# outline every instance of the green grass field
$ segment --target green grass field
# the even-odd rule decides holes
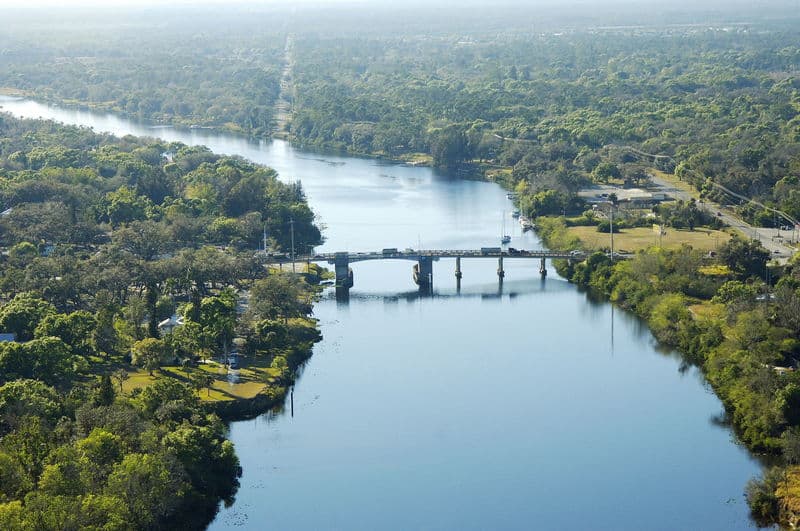
[[[187,370],[181,367],[173,366],[166,366],[154,372],[154,376],[150,376],[146,370],[129,371],[129,378],[123,384],[123,394],[129,394],[135,389],[148,386],[159,376],[165,376],[172,377],[187,383],[190,381],[190,372],[200,370],[210,373],[216,378],[210,390],[206,389],[201,390],[198,395],[203,401],[223,401],[253,398],[271,384],[278,371],[267,366],[266,360],[242,360],[242,366],[238,371],[238,377],[236,382],[229,381],[227,369],[221,364],[214,362],[200,364],[197,368]]]
[[[614,234],[614,243],[615,251],[622,252],[633,252],[653,246],[661,245],[666,249],[677,249],[683,244],[687,244],[696,249],[708,251],[714,250],[729,240],[731,236],[725,232],[711,229],[699,228],[692,231],[685,229],[666,229],[666,234],[661,237],[649,227],[628,228]],[[569,233],[579,238],[587,250],[597,250],[610,248],[610,234],[598,232],[594,226],[568,227]]]

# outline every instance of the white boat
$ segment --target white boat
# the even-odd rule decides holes
[[[505,234],[505,213],[504,211],[502,218],[501,242],[504,245],[510,243],[511,239],[511,235]]]
[[[523,231],[527,231],[533,229],[534,227],[533,223],[527,218],[524,216],[520,216],[519,221]]]

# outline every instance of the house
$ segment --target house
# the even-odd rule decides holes
[[[170,317],[158,323],[157,327],[161,333],[171,333],[176,327],[184,324],[184,320],[182,316],[174,314]]]

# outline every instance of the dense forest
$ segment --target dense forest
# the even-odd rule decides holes
[[[544,190],[559,190],[568,198],[587,179],[601,180],[615,174],[638,180],[649,165],[678,174],[716,201],[731,202],[711,181],[800,218],[798,174],[800,170],[800,50],[794,18],[776,17],[777,5],[757,10],[729,4],[717,11],[640,9],[576,14],[501,6],[443,18],[444,8],[385,8],[356,12],[327,9],[245,11],[214,15],[199,9],[187,18],[170,11],[131,16],[125,26],[109,26],[99,13],[86,13],[79,30],[68,19],[40,21],[18,14],[0,23],[0,86],[42,99],[106,109],[153,122],[218,127],[264,137],[272,133],[283,68],[291,69],[282,97],[292,106],[290,132],[297,141],[374,155],[413,160],[424,154],[435,165],[495,177],[532,195]],[[744,218],[762,225],[782,224],[764,209],[741,207]],[[670,158],[654,159],[618,149],[621,144]]]
[[[83,129],[36,121],[20,121],[0,114],[0,332],[7,336],[0,346],[0,529],[196,529],[206,527],[220,502],[233,500],[240,472],[237,457],[212,403],[203,400],[216,377],[198,366],[201,358],[220,358],[238,337],[240,351],[273,367],[276,387],[270,390],[277,399],[318,334],[308,316],[315,289],[300,278],[267,271],[255,252],[266,227],[271,247],[278,252],[287,244],[289,220],[294,219],[296,242],[316,244],[322,240],[300,185],[280,183],[272,170],[235,158],[217,156],[208,150],[129,137],[122,140]],[[151,385],[125,389],[126,379],[155,374]],[[168,332],[157,324],[178,312],[183,323]],[[165,366],[183,366],[180,373],[160,373]],[[241,293],[249,292],[248,305],[240,309]]]
[[[0,87],[12,88],[43,100],[114,112],[152,123],[211,127],[256,135],[270,134],[273,115],[273,106],[278,95],[284,42],[283,35],[242,26],[241,18],[230,30],[224,16],[211,19],[187,14],[153,18],[139,14],[118,25],[90,11],[80,15],[64,12],[64,18],[44,18],[23,11],[0,22]]]
[[[587,179],[601,180],[611,175],[635,176],[645,166],[656,166],[686,178],[711,197],[728,202],[705,181],[712,180],[740,194],[760,198],[795,217],[800,217],[800,117],[800,53],[796,31],[777,28],[756,31],[747,25],[711,28],[623,29],[479,38],[459,36],[434,38],[312,37],[297,40],[295,117],[291,129],[298,139],[359,152],[401,157],[417,152],[430,154],[434,164],[451,168],[471,165],[481,172],[496,172],[512,186],[522,182],[533,192],[554,188],[569,194]],[[672,157],[656,160],[615,149],[620,145],[633,146],[645,152]],[[773,224],[772,215],[757,211],[744,211],[747,218],[763,224]]]

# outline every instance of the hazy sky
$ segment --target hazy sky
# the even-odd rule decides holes
[[[315,4],[349,4],[366,2],[371,0],[292,0],[288,2],[284,0],[236,0],[230,3],[223,0],[170,0],[166,2],[162,0],[44,0],[0,0],[0,7],[58,7],[62,8],[83,6],[100,7],[129,6],[139,6],[148,5],[152,6],[189,5],[228,5],[235,4],[268,5]]]

